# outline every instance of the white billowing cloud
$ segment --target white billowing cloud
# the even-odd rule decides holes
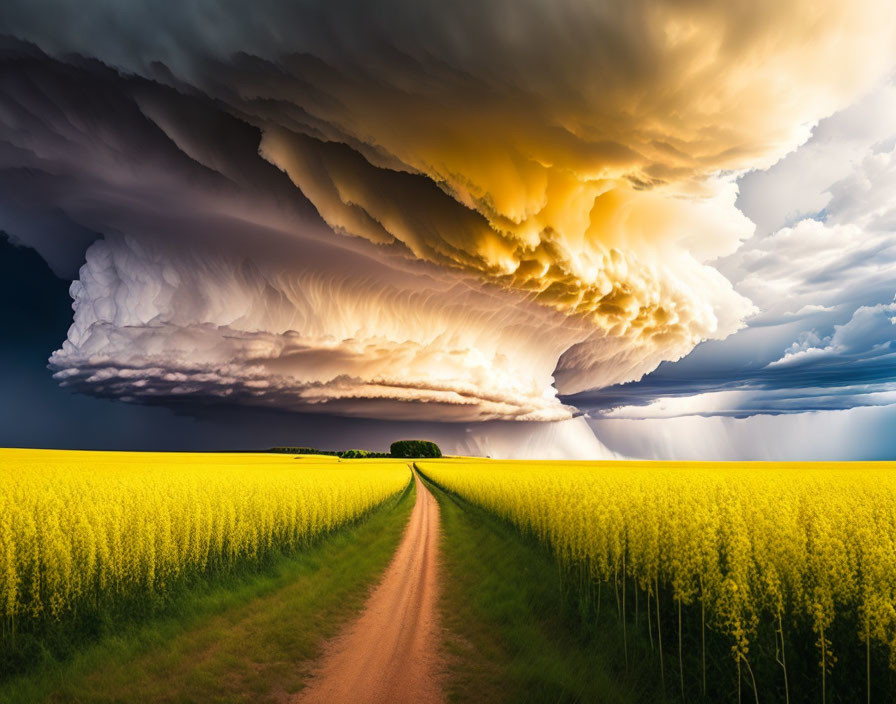
[[[764,324],[777,321],[788,315],[809,315],[851,305],[892,296],[896,277],[896,154],[896,132],[891,125],[896,113],[895,96],[888,114],[890,120],[889,139],[858,148],[846,174],[844,164],[838,164],[837,180],[823,185],[824,218],[804,219],[766,235],[759,234],[723,263],[722,269],[736,284],[737,289],[751,299],[762,311],[758,321]],[[791,190],[778,173],[769,177],[778,192]],[[896,91],[889,82],[882,90],[887,95]],[[811,152],[816,145],[814,141],[805,146]],[[789,160],[802,154],[801,148]],[[876,136],[886,134],[880,129]],[[799,181],[793,187],[799,191]]]
[[[757,226],[757,240],[785,227],[792,227],[801,220],[816,217],[819,213],[829,220],[839,208],[835,204],[826,212],[832,200],[832,185],[850,178],[857,170],[861,171],[863,161],[874,152],[885,151],[893,146],[893,120],[896,115],[896,84],[892,77],[883,81],[854,103],[821,122],[813,131],[811,139],[770,168],[750,173],[741,178],[738,206]]]
[[[756,243],[749,243],[738,255],[742,266],[749,271],[738,283],[738,288],[755,302],[761,313],[758,321],[769,322],[781,321],[789,316],[805,316],[829,311],[843,305],[885,295],[896,277],[896,243],[892,231],[867,229],[856,223],[840,224],[811,220],[802,220],[794,226],[784,228]]]
[[[102,395],[159,403],[195,398],[202,402],[225,401],[293,410],[417,419],[421,404],[441,420],[556,420],[570,417],[570,410],[556,399],[550,375],[559,353],[577,338],[560,316],[498,291],[481,290],[470,283],[394,274],[392,283],[326,271],[298,273],[282,263],[255,261],[180,249],[174,256],[169,248],[117,237],[92,244],[79,278],[72,286],[75,314],[66,342],[49,360],[58,381]]]
[[[829,220],[834,223],[857,223],[869,231],[884,232],[893,232],[896,228],[896,199],[893,194],[896,190],[896,134],[892,134],[887,144],[869,153],[853,172],[830,187],[831,200],[827,207],[830,213]]]
[[[799,366],[850,363],[853,367],[868,361],[891,361],[896,372],[896,302],[892,304],[860,307],[846,324],[835,326],[833,335],[828,338],[821,339],[813,332],[806,333],[779,359],[769,363],[769,367],[785,367],[793,369]]]
[[[825,209],[821,219],[805,219],[765,236],[757,235],[722,266],[735,281],[737,289],[751,298],[761,310],[750,325],[766,327],[772,335],[775,329],[788,329],[803,319],[803,326],[795,338],[776,358],[768,360],[768,368],[780,367],[799,368],[805,379],[811,378],[810,365],[829,378],[833,369],[841,369],[845,385],[862,370],[873,394],[875,380],[886,384],[894,375],[890,349],[894,338],[892,298],[896,292],[896,134],[892,121],[896,116],[896,90],[889,81],[881,89],[885,99],[860,101],[888,106],[889,130],[879,128],[857,148],[847,170],[842,164],[836,172],[838,179],[824,187]],[[787,190],[778,173],[770,176],[780,189]],[[854,114],[853,107],[844,113]]]

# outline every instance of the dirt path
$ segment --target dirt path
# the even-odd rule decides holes
[[[437,501],[416,477],[416,501],[404,536],[381,582],[370,597],[360,618],[329,643],[308,686],[293,699],[294,704],[344,704],[405,703],[426,704],[444,701],[439,679],[440,663],[438,652],[440,640],[437,618],[438,583],[437,558],[439,514]]]

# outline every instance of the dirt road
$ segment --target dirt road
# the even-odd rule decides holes
[[[438,654],[440,639],[437,617],[438,584],[437,557],[439,516],[437,501],[416,477],[416,500],[409,523],[399,547],[382,580],[369,599],[360,618],[329,643],[307,687],[294,698],[294,704],[348,704],[405,703],[426,704],[444,701],[439,679],[440,661]]]

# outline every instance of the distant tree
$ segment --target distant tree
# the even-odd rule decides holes
[[[422,440],[401,440],[392,443],[390,447],[391,455],[398,458],[438,458],[442,457],[441,449],[434,442]]]
[[[355,449],[351,449],[340,453],[341,458],[355,459],[368,457],[371,453],[365,450]]]
[[[390,457],[390,453],[374,452],[362,449],[338,450],[324,450],[308,447],[291,447],[281,446],[269,448],[266,452],[277,453],[283,453],[297,455],[321,455],[334,456],[342,458],[386,458]]]
[[[320,450],[315,448],[305,447],[291,447],[281,446],[279,447],[273,447],[268,449],[267,452],[274,453],[281,453],[297,455],[309,454],[312,455],[320,455],[339,456],[341,452],[329,450]]]

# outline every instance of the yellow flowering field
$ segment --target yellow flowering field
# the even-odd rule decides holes
[[[130,453],[28,450],[0,450],[0,604],[4,633],[12,635],[23,622],[58,621],[79,610],[97,610],[125,599],[163,597],[172,585],[189,576],[258,562],[272,553],[292,551],[324,533],[356,519],[406,487],[412,476],[406,462],[339,462],[334,459],[270,454]]]
[[[647,609],[651,637],[677,637],[680,660],[683,628],[686,642],[700,649],[708,628],[726,638],[738,667],[750,678],[760,656],[773,671],[782,702],[793,697],[793,680],[788,681],[788,660],[797,648],[810,649],[822,700],[838,659],[851,654],[862,688],[871,687],[870,664],[872,649],[896,667],[896,465],[888,463],[734,463],[425,461],[416,463],[421,472],[444,488],[502,517],[549,545],[563,564],[580,570],[614,602],[623,626],[631,622],[633,599],[639,599],[642,616]],[[682,606],[695,610],[695,633],[682,626]],[[702,677],[705,692],[705,651]]]

